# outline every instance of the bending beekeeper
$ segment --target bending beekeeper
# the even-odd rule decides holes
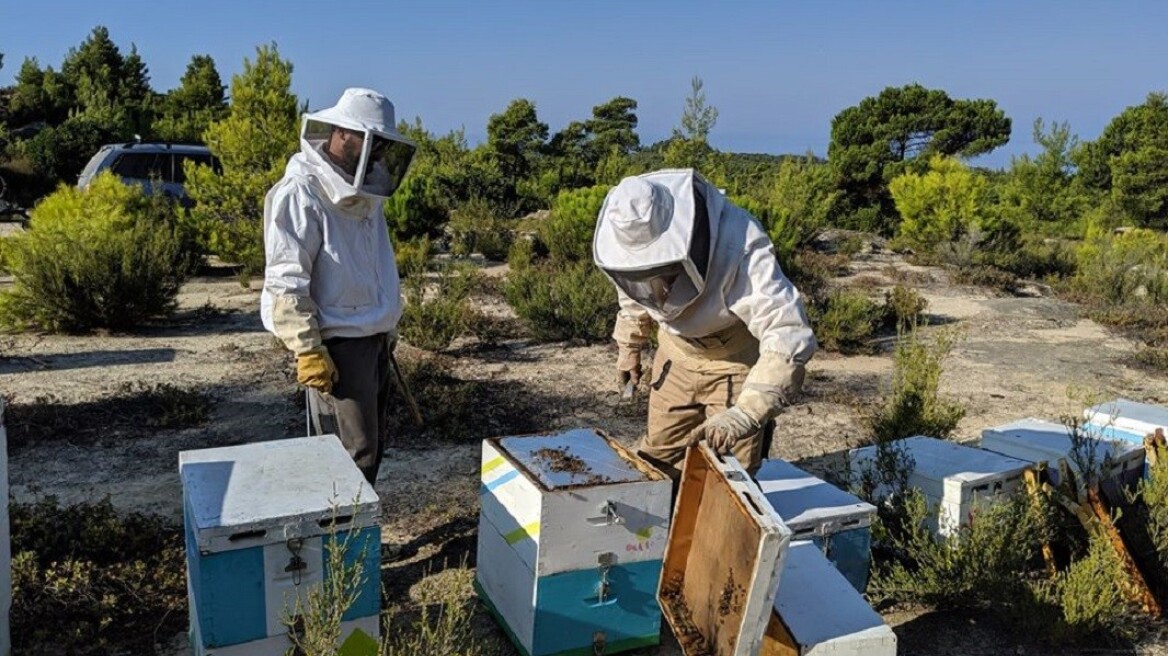
[[[752,475],[762,462],[763,430],[784,405],[791,404],[802,386],[806,364],[817,348],[799,292],[781,270],[770,239],[757,220],[697,174],[689,169],[661,171],[624,179],[610,191],[599,214],[593,248],[595,262],[616,285],[620,305],[613,336],[618,346],[617,368],[622,385],[638,385],[642,375],[642,355],[656,321],[659,345],[650,377],[648,432],[639,447],[640,454],[676,478],[687,447],[705,439],[716,451],[733,454]]]
[[[261,299],[261,315],[265,328],[277,336],[296,357],[298,382],[307,388],[312,427],[317,434],[336,433],[370,484],[375,481],[381,460],[381,441],[392,379],[389,360],[402,310],[399,275],[382,210],[383,201],[393,194],[404,177],[416,147],[396,131],[394,106],[384,95],[368,89],[347,88],[335,106],[303,117],[299,152],[290,158],[283,178],[267,193],[264,210],[265,279]]]

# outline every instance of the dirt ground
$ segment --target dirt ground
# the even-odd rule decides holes
[[[43,396],[63,406],[108,398],[121,383],[160,382],[204,390],[212,397],[211,420],[198,428],[157,432],[147,438],[71,441],[67,434],[50,444],[24,447],[10,454],[12,494],[18,501],[48,492],[69,503],[108,496],[118,508],[156,513],[181,522],[181,494],[176,457],[181,450],[291,437],[304,433],[304,414],[297,404],[290,359],[262,328],[258,318],[258,279],[247,288],[227,274],[194,279],[183,288],[177,319],[135,334],[81,337],[26,335],[0,336],[0,393],[14,403],[29,403]],[[1168,381],[1128,366],[1137,345],[1080,316],[1076,306],[1033,292],[1029,295],[1004,297],[979,289],[951,285],[943,270],[909,266],[893,255],[878,252],[858,256],[844,282],[878,292],[898,277],[926,296],[931,325],[956,325],[964,335],[947,364],[942,391],[960,399],[968,410],[958,429],[960,439],[974,439],[982,428],[1029,416],[1053,419],[1080,412],[1088,398],[1121,396],[1142,401],[1168,402]],[[383,540],[405,545],[405,559],[387,566],[383,576],[391,605],[409,609],[430,581],[450,575],[446,570],[472,566],[476,541],[479,444],[452,434],[448,441],[398,444],[388,451],[376,486],[383,503]],[[455,372],[460,379],[482,381],[508,389],[512,399],[541,406],[540,428],[547,430],[585,425],[599,428],[631,445],[644,429],[644,399],[621,402],[614,381],[615,350],[611,345],[577,346],[510,340],[492,348],[455,348]],[[876,354],[848,357],[820,352],[811,363],[804,401],[781,416],[771,456],[785,458],[823,475],[838,469],[842,453],[862,438],[862,411],[886,390],[891,372],[890,343]],[[900,612],[886,617],[899,634],[902,654],[1042,654],[1048,651],[984,618],[957,614]],[[1161,645],[1148,644],[1112,652],[1093,650],[1078,653],[1168,653]],[[175,636],[172,654],[185,654],[185,636]],[[676,647],[668,645],[646,653],[675,654]],[[404,345],[400,354],[409,359],[413,351]]]

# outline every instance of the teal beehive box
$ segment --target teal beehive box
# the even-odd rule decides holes
[[[356,600],[344,614],[340,642],[359,632],[375,638],[379,635],[380,569],[379,500],[334,434],[181,452],[178,461],[182,481],[192,647],[196,656],[254,656],[283,655],[291,646],[286,621],[297,615],[297,603],[306,601],[308,591],[329,577],[329,551],[342,548],[345,566],[361,565],[362,577]]]

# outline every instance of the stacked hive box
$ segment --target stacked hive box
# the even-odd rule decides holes
[[[1151,404],[1136,402],[1124,399],[1115,400],[1088,408],[1083,412],[1089,428],[1093,427],[1109,439],[1120,440],[1143,447],[1145,436],[1161,431],[1168,432],[1168,408]],[[1147,471],[1145,464],[1145,476]]]
[[[960,525],[967,524],[973,509],[1013,493],[1022,483],[1023,472],[1032,466],[1029,462],[995,453],[934,438],[918,436],[891,443],[893,447],[902,450],[914,463],[908,481],[908,486],[921,490],[933,511],[929,517],[929,527],[940,536],[954,535]],[[876,466],[877,446],[871,446],[851,450],[850,458],[853,477],[859,478]]]
[[[860,593],[866,589],[870,569],[871,523],[876,511],[874,506],[780,459],[765,460],[755,477],[767,500],[783,521],[793,531],[793,540],[812,540],[845,577]]]
[[[1134,487],[1142,474],[1145,455],[1143,447],[1126,442],[1107,439],[1107,435],[1114,435],[1114,431],[1106,433],[1088,427],[1083,436],[1085,438],[1077,452],[1067,426],[1037,419],[1030,418],[983,430],[981,445],[982,449],[1025,460],[1034,464],[1045,463],[1054,484],[1059,484],[1059,461],[1063,461],[1074,471],[1086,467],[1094,468],[1105,474],[1103,478],[1108,487]],[[1119,489],[1108,490],[1118,494]]]
[[[354,604],[343,614],[341,640],[347,640],[359,631],[375,639],[379,634],[380,589],[379,568],[380,559],[379,510],[377,497],[336,437],[325,435],[179,453],[180,471],[183,485],[192,645],[196,656],[252,656],[283,655],[291,646],[284,621],[295,616],[309,589],[329,577],[329,555],[334,548],[343,548],[343,563],[349,569],[360,563],[362,577]]]
[[[0,398],[0,496],[0,546],[0,656],[8,656],[11,648],[9,618],[12,591],[11,586],[11,554],[8,506],[9,492],[7,456],[7,439],[4,418],[4,401]]]
[[[784,560],[772,618],[760,656],[896,656],[897,638],[893,631],[811,541],[799,541],[792,544]]]
[[[481,467],[482,479],[476,590],[519,649],[524,655],[611,653],[659,643],[661,613],[655,597],[669,528],[672,481],[594,429],[579,429],[558,434],[499,438],[484,441]]]

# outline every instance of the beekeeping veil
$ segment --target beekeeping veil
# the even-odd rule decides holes
[[[402,183],[417,147],[396,130],[394,105],[383,95],[370,89],[350,88],[345,90],[335,106],[305,116],[302,123],[301,150],[318,162],[321,158],[334,175],[326,175],[324,181],[334,202],[357,193],[382,199],[391,196]],[[340,156],[325,154],[331,143]]]
[[[599,214],[593,247],[595,262],[617,287],[633,300],[667,320],[677,317],[700,296],[705,286],[713,239],[713,231],[706,201],[706,183],[690,169],[658,172],[624,179],[609,193]]]

